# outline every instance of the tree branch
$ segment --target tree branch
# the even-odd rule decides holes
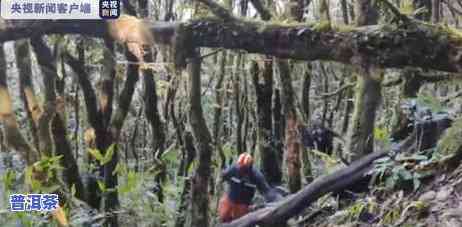
[[[78,60],[66,52],[67,53],[63,53],[64,57],[67,63],[71,68],[77,75],[77,79],[84,95],[85,105],[86,107],[87,117],[91,127],[95,128],[99,125],[98,121],[98,107],[96,94],[94,90],[88,75],[83,66],[81,61]]]
[[[48,156],[54,153],[53,138],[51,130],[51,125],[56,113],[56,99],[55,84],[58,77],[55,59],[49,47],[45,43],[42,37],[33,37],[31,40],[31,44],[35,53],[36,53],[38,63],[40,67],[42,74],[43,78],[43,82],[45,89],[45,99],[43,105],[43,110],[39,116],[37,128],[38,128],[39,144],[40,153],[46,154]]]

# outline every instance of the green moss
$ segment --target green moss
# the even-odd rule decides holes
[[[438,24],[437,25],[426,22],[419,21],[419,25],[424,25],[422,26],[418,26],[421,28],[419,29],[429,30],[436,36],[446,36],[450,42],[453,42],[458,44],[462,44],[462,31],[459,30],[455,28],[449,26]]]
[[[400,9],[399,9],[402,14],[407,15],[412,15],[414,13],[415,9],[412,2],[410,1],[405,1],[401,3]]]
[[[318,32],[323,32],[332,30],[332,26],[330,22],[330,21],[325,20],[323,21],[319,21],[321,22],[317,23],[313,26],[313,30],[317,31]]]
[[[356,30],[356,27],[349,25],[333,25],[333,30],[335,30],[339,32],[351,32]]]
[[[462,151],[462,119],[457,119],[453,124],[446,132],[442,139],[439,142],[437,148],[438,153],[444,156],[448,156],[452,157],[453,156],[457,153]]]
[[[386,225],[384,226],[390,225],[394,223],[399,220],[400,216],[401,218],[401,214],[402,210],[398,207],[396,207],[391,209],[386,212],[382,219],[382,223]]]
[[[451,41],[454,41],[458,43],[462,43],[462,31],[459,30],[455,28],[447,26],[442,26],[443,28],[447,33],[448,34]]]
[[[308,26],[311,24],[305,23],[301,23],[296,21],[290,20],[273,20],[269,21],[257,21],[258,24],[261,25],[269,27],[293,27],[304,26]]]

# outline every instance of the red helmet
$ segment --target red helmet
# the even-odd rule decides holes
[[[242,153],[239,157],[237,163],[239,167],[248,167],[252,166],[253,162],[253,159],[251,155],[247,153]]]

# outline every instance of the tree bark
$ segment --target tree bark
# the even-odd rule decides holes
[[[279,67],[279,78],[281,82],[281,100],[282,108],[285,118],[285,140],[284,144],[285,148],[285,160],[288,171],[288,182],[290,191],[293,193],[297,191],[301,188],[301,162],[300,158],[301,140],[298,130],[299,125],[295,103],[295,96],[290,75],[290,69],[287,61],[278,59],[277,63]]]
[[[272,61],[264,61],[264,66],[260,69],[257,62],[252,62],[251,68],[250,72],[253,78],[253,84],[255,88],[256,95],[257,135],[257,146],[261,156],[262,172],[270,185],[277,185],[281,183],[282,177],[281,166],[279,165],[278,158],[273,140],[272,129],[272,106],[273,80],[273,72]]]
[[[139,79],[139,65],[133,64],[128,67],[124,86],[119,96],[117,109],[111,117],[106,133],[106,139],[104,145],[108,146],[103,151],[107,152],[107,150],[112,144],[114,147],[114,152],[110,161],[103,166],[104,181],[106,188],[115,190],[108,192],[104,200],[104,212],[113,212],[118,208],[119,202],[117,189],[118,183],[117,174],[114,174],[114,172],[119,160],[119,152],[118,145],[122,128],[129,111],[136,85]],[[114,78],[115,74],[115,63],[111,60],[104,65],[107,71],[106,79]],[[113,91],[112,87],[109,83],[101,95],[103,106],[105,102],[104,99],[107,96],[113,96]],[[106,223],[111,226],[118,226],[117,214],[113,214],[109,218]],[[134,59],[136,58],[127,51],[128,59]],[[108,102],[107,105],[112,104],[112,102]]]
[[[4,134],[6,146],[17,151],[22,157],[28,165],[30,165],[39,160],[39,155],[37,151],[27,142],[21,133],[19,129],[18,123],[15,115],[13,111],[12,103],[10,94],[8,90],[7,75],[7,67],[4,50],[3,48],[3,44],[0,44],[0,121],[3,125]]]
[[[307,68],[304,75],[302,90],[302,98],[301,96],[302,102],[302,113],[303,111],[305,121],[308,122],[311,117],[310,104],[310,100],[311,80],[312,76],[311,74],[312,72],[311,63],[307,63]]]
[[[295,95],[294,89],[292,83],[291,69],[287,60],[277,59],[276,62],[279,69],[279,79],[281,84],[282,106],[283,112],[286,118],[285,121],[286,125],[285,132],[285,145],[286,149],[285,154],[285,160],[288,171],[288,182],[290,191],[293,193],[301,189],[301,157],[300,153],[302,149],[301,142],[301,138],[298,131],[299,123],[300,120],[296,110]],[[303,14],[293,9],[294,5],[289,5],[290,14],[288,18],[301,22]],[[292,0],[296,3],[299,10],[304,8],[304,1],[300,1]]]
[[[34,145],[37,150],[39,147],[38,131],[37,126],[38,117],[41,111],[41,107],[38,105],[31,77],[32,73],[32,66],[30,52],[30,47],[29,40],[19,40],[15,42],[15,49],[16,61],[19,73],[21,95],[28,118]]]
[[[431,0],[432,2],[432,23],[439,23],[440,21],[441,0]]]
[[[191,184],[191,196],[189,220],[187,226],[194,227],[198,226],[207,227],[209,226],[209,180],[212,172],[211,163],[211,158],[213,149],[212,144],[213,144],[211,135],[205,121],[201,104],[201,60],[195,51],[190,58],[188,66],[190,90],[189,97],[190,106],[189,117],[190,124],[196,144],[196,149],[199,153],[198,162]]]
[[[357,83],[356,94],[353,113],[349,130],[348,131],[346,148],[348,153],[351,155],[351,160],[355,160],[369,153],[373,152],[373,146],[374,142],[373,134],[375,122],[376,111],[381,101],[381,81],[384,73],[379,70],[377,71],[363,71],[362,74],[357,77]]]
[[[225,69],[227,61],[228,51],[221,51],[218,61],[218,70],[217,74],[218,80],[215,86],[215,97],[216,105],[214,113],[213,135],[214,139],[213,140],[218,153],[219,153],[222,168],[226,167],[226,157],[223,151],[221,144],[222,143],[221,138],[223,126],[223,120],[224,96],[225,92],[223,87],[225,76],[226,69]]]
[[[381,101],[381,83],[383,76],[383,70],[372,64],[366,58],[357,58],[357,64],[359,67],[359,74],[357,80],[357,87],[352,122],[348,131],[348,136],[346,150],[349,154],[351,160],[355,160],[369,153],[373,153],[374,139],[374,130],[376,111]],[[371,1],[367,0],[356,0],[357,17],[356,24],[360,26],[371,24],[375,24],[378,20],[378,14]]]
[[[371,64],[385,68],[411,66],[450,72],[462,72],[462,44],[460,36],[442,27],[413,21],[407,28],[383,25],[364,26],[345,31],[333,28],[327,29],[315,29],[315,25],[279,25],[273,24],[265,25],[261,22],[235,21],[225,23],[216,19],[200,19],[182,23],[147,22],[147,25],[156,38],[154,43],[163,44],[172,44],[173,37],[185,37],[176,41],[176,45],[187,47],[204,47],[232,49],[240,49],[252,53],[268,54],[277,57],[311,61],[316,60],[334,61],[349,64],[355,64],[353,60],[362,57],[368,59]],[[33,34],[83,34],[92,36],[103,37],[106,33],[103,21],[74,21],[70,22],[58,21],[23,22],[19,24],[5,20],[0,22],[0,42],[29,37]]]
[[[452,127],[447,130],[447,131],[438,143],[437,150],[439,154],[447,155],[447,158],[441,162],[441,166],[450,171],[455,169],[461,164],[462,158],[462,145],[461,141],[462,135],[462,118],[458,118],[452,125]]]
[[[105,40],[106,48],[104,51],[104,58],[103,67],[101,75],[101,83],[98,90],[99,94],[98,95],[99,111],[98,116],[98,125],[95,129],[96,135],[96,147],[104,156],[110,147],[115,141],[114,135],[115,135],[110,127],[110,122],[113,110],[114,90],[115,66],[115,62],[113,58],[114,50],[114,45],[112,40],[107,39]],[[96,200],[102,197],[102,210],[111,214],[105,221],[105,225],[118,226],[118,220],[117,215],[113,214],[112,212],[118,204],[117,191],[108,193],[103,196],[104,193],[97,187],[97,194]],[[115,166],[118,160],[118,152],[116,147],[114,147],[114,153],[110,161],[102,166],[96,161],[96,165],[98,168],[98,173],[102,179],[106,188],[114,188],[117,183],[117,176],[114,176],[110,170]],[[93,199],[90,196],[89,199]]]
[[[67,63],[75,73],[77,77],[78,82],[84,96],[84,101],[86,108],[87,120],[91,128],[95,130],[97,129],[101,131],[103,121],[100,120],[101,114],[98,108],[98,103],[96,93],[92,85],[87,72],[85,68],[85,59],[81,59],[77,60],[67,53],[65,53],[64,57]],[[93,178],[89,178],[86,187],[86,200],[89,205],[94,208],[99,209],[100,205],[101,197],[96,180]],[[89,157],[90,163],[93,158]],[[89,147],[94,149],[95,147]],[[95,172],[90,174],[96,174]]]
[[[272,110],[273,128],[273,141],[275,148],[275,152],[278,159],[278,165],[282,167],[284,150],[283,148],[283,144],[284,132],[285,124],[283,120],[284,118],[282,113],[281,100],[280,93],[279,89],[274,89],[274,93]]]
[[[145,115],[150,125],[152,132],[152,141],[153,157],[156,159],[160,159],[165,149],[165,136],[164,131],[165,127],[158,108],[158,100],[156,84],[154,78],[155,75],[153,70],[149,68],[143,70],[144,88]],[[158,198],[161,203],[164,199],[163,191],[161,186],[163,181],[165,180],[166,172],[162,171],[156,177],[156,181],[160,189],[157,193]],[[152,54],[150,51],[145,57],[145,62],[152,62],[153,60]]]
[[[233,75],[232,80],[233,86],[232,84],[233,89],[234,107],[236,119],[236,149],[238,153],[239,154],[245,152],[244,147],[242,141],[242,129],[243,121],[241,101],[240,77],[241,72],[240,71],[243,57],[241,53],[238,53],[235,58]]]
[[[47,93],[52,93],[47,96],[52,97],[52,98],[44,103],[45,106],[50,105],[49,101],[53,106],[53,116],[51,116],[51,122],[48,122],[44,130],[48,133],[50,133],[50,139],[54,143],[46,146],[54,146],[55,149],[53,155],[62,155],[61,164],[64,168],[64,179],[70,189],[74,185],[76,192],[76,197],[83,200],[85,199],[84,190],[77,163],[72,153],[72,149],[69,141],[67,137],[65,110],[65,101],[63,96],[64,90],[64,85],[57,87],[58,72],[56,59],[58,56],[54,56],[51,50],[44,42],[41,38],[36,38],[32,43],[33,48],[37,57],[40,67],[45,79],[47,80],[45,88]],[[59,95],[56,94],[55,90],[60,91]],[[40,127],[40,120],[38,120],[38,127]],[[39,119],[43,116],[38,115]],[[62,75],[65,79],[65,74]],[[33,100],[30,97],[29,100]]]
[[[39,144],[39,149],[40,153],[45,155],[49,157],[54,153],[54,142],[51,130],[51,125],[56,113],[56,81],[58,77],[56,63],[53,56],[51,51],[44,42],[41,37],[33,37],[31,40],[31,44],[36,54],[41,56],[37,58],[37,60],[39,65],[42,72],[43,79],[43,83],[45,88],[45,100],[42,106],[42,110],[38,117],[37,126],[38,130]]]

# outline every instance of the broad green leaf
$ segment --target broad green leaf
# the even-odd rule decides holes
[[[138,175],[133,171],[129,171],[127,175],[127,182],[124,184],[119,186],[118,189],[119,193],[121,193],[121,194],[130,192],[134,189],[136,188],[138,181]]]
[[[177,160],[178,160],[178,151],[174,149],[170,149],[168,150],[162,154],[161,159],[163,161],[169,162],[173,162]]]
[[[120,162],[118,162],[112,174],[115,175],[125,175],[127,172],[127,168],[125,164]]]
[[[96,160],[101,161],[103,160],[103,157],[101,153],[98,149],[88,149],[88,151]]]
[[[99,188],[102,192],[106,192],[106,187],[105,183],[99,180],[97,182]]]
[[[10,170],[6,170],[6,172],[3,177],[4,188],[5,187],[7,189],[11,189],[13,186],[16,179],[16,173],[14,171]]]
[[[111,161],[114,154],[115,148],[115,144],[111,144],[108,149],[107,149],[103,159],[101,161],[101,165],[103,165]]]

